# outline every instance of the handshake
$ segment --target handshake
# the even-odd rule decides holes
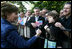
[[[39,35],[43,32],[39,29],[37,30],[36,31],[36,36],[35,34],[36,37],[41,36]]]

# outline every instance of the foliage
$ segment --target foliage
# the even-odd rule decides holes
[[[56,10],[58,13],[63,7],[65,2],[72,2],[70,1],[37,1],[39,2],[28,1],[32,4],[34,4],[34,6],[31,11],[33,12],[33,10],[35,7],[39,7],[41,11],[44,7],[45,8],[49,10]],[[5,1],[8,2],[15,3],[19,5],[20,5],[19,10],[19,11],[23,11],[23,12],[27,10],[25,6],[22,4],[22,1]],[[27,0],[26,2],[25,0],[24,2],[28,4]]]
[[[71,1],[40,1],[36,3],[35,4],[35,5],[33,9],[36,7],[38,7],[42,10],[44,8],[48,9],[49,10],[56,10],[58,12],[63,8],[64,4],[64,3],[69,2]]]

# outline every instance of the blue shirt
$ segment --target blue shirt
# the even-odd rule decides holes
[[[37,38],[36,36],[32,37],[30,40],[26,41],[25,41],[23,37],[19,36],[16,28],[6,20],[2,18],[1,19],[1,48],[28,48],[32,45],[30,44],[33,44]]]
[[[18,17],[18,20],[22,20],[20,24],[23,25],[24,25],[24,23],[21,17]]]

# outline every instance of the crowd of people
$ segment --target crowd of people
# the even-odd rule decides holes
[[[62,10],[58,13],[56,10],[52,10],[52,11],[45,8],[44,7],[41,11],[38,7],[35,7],[33,11],[35,12],[33,13],[29,10],[25,11],[27,12],[25,13],[21,11],[19,14],[18,11],[19,9],[15,6],[8,3],[1,3],[1,47],[4,48],[44,48],[44,44],[45,40],[46,39],[50,40],[55,41],[57,42],[56,46],[58,46],[55,48],[71,48],[71,2],[67,2],[69,3],[65,3],[63,9],[60,9]]]

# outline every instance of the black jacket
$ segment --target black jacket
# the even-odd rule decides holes
[[[38,26],[40,27],[33,28],[33,25],[32,27],[31,23],[35,23],[36,21],[35,20],[35,16],[31,17],[30,19],[26,24],[26,26],[30,27],[31,37],[34,35],[35,35],[36,32],[34,31],[39,28],[40,30],[41,28],[42,32],[41,36],[44,37],[45,36],[45,32],[44,27],[45,19],[43,17],[39,16],[38,21],[41,20],[43,21],[43,25]]]
[[[44,27],[45,19],[43,17],[39,16],[38,21],[40,20],[43,21],[43,24],[38,27],[34,28],[33,27],[31,24],[31,23],[35,23],[36,21],[35,20],[35,16],[31,17],[30,19],[26,24],[26,26],[30,27],[30,35],[31,37],[35,35],[37,33],[35,32],[38,28],[41,29],[42,32],[40,36],[41,38],[38,38],[36,42],[33,44],[31,48],[43,48],[44,44],[44,39],[41,39],[44,38],[45,36],[45,32]]]
[[[51,31],[51,35],[55,37],[57,39],[55,40],[64,41],[68,39],[68,37],[64,34],[63,29],[62,31],[59,27],[55,27],[55,25],[54,24],[56,23],[53,23],[49,24],[48,21],[47,21],[45,25],[48,25]],[[59,21],[58,20],[58,22],[59,22]]]

